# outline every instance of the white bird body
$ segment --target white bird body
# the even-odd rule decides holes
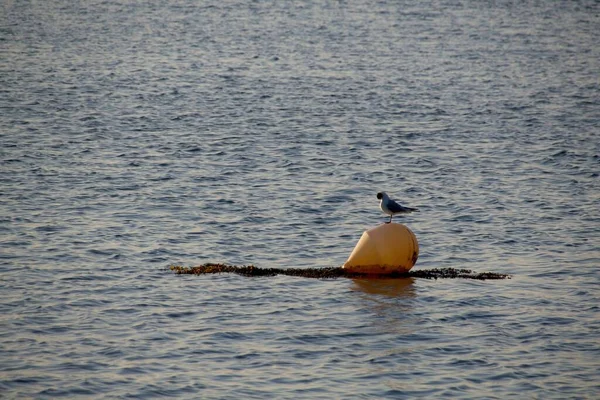
[[[382,211],[386,214],[390,215],[390,219],[388,222],[389,224],[392,220],[392,217],[397,214],[405,214],[414,212],[419,210],[415,208],[407,207],[401,205],[395,201],[389,198],[389,196],[384,192],[377,193],[377,198],[380,199],[380,207]]]

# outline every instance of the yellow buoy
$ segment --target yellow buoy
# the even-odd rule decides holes
[[[346,262],[342,267],[352,273],[372,274],[383,275],[395,273],[404,273],[409,271],[415,264],[417,260],[419,252],[418,242],[415,235],[409,228],[404,225],[395,223],[386,223],[365,231]]]

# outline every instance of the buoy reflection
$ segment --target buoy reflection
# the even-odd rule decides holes
[[[416,296],[414,284],[415,279],[411,277],[406,278],[397,278],[393,279],[385,278],[363,279],[364,278],[356,279],[358,278],[353,279],[356,289],[368,294],[381,295],[392,297],[400,297],[411,298]]]

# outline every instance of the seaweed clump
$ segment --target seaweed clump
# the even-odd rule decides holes
[[[260,268],[253,265],[245,265],[239,266],[215,263],[208,263],[197,266],[189,267],[173,265],[168,268],[177,274],[191,274],[196,275],[230,273],[251,277],[258,277],[282,275],[322,279],[333,279],[341,277],[351,278],[368,277],[380,277],[371,275],[356,273],[351,273],[340,267],[310,268]],[[406,273],[396,273],[389,275],[381,276],[387,278],[407,278],[411,277],[415,278],[436,279],[449,278],[454,279],[458,278],[479,280],[502,279],[510,279],[511,275],[489,272],[477,273],[467,269],[444,268],[436,269],[410,271]]]

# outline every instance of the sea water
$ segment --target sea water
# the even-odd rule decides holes
[[[7,1],[0,6],[0,397],[13,398],[317,398],[597,398],[600,391],[600,90],[599,3],[595,1],[274,1]],[[415,269],[452,267],[511,274],[505,281],[348,279],[322,280],[293,277],[177,276],[167,266],[220,262],[282,268],[341,266],[364,231],[386,221],[375,196],[378,190],[421,212],[393,219],[408,226],[419,239],[420,253]]]

